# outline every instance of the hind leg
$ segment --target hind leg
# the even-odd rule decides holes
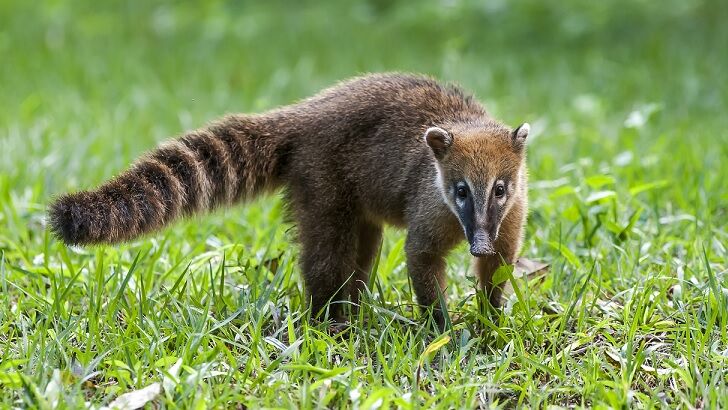
[[[370,272],[375,258],[381,244],[382,232],[382,227],[365,221],[358,223],[357,232],[357,248],[356,267],[351,288],[351,300],[356,305],[358,304],[361,294],[368,285]]]
[[[299,218],[299,238],[302,246],[301,253],[301,267],[306,289],[306,293],[313,316],[322,318],[327,316],[336,321],[345,322],[343,304],[348,297],[356,268],[356,245],[357,239],[354,221],[351,215],[341,210],[337,212],[331,210],[327,212],[320,208],[309,207],[304,215]]]

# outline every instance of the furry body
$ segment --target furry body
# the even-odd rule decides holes
[[[324,311],[329,301],[358,300],[359,291],[366,283],[385,223],[408,229],[406,248],[408,269],[420,305],[433,306],[438,299],[438,288],[445,290],[444,256],[458,243],[467,238],[476,257],[476,269],[493,302],[499,301],[499,290],[490,286],[491,275],[502,262],[513,263],[520,246],[526,207],[525,135],[529,128],[511,129],[490,118],[482,106],[459,88],[441,85],[430,78],[400,74],[374,74],[346,81],[298,103],[257,115],[230,115],[206,127],[167,142],[140,158],[131,168],[96,189],[60,196],[49,208],[51,228],[66,244],[118,243],[152,232],[179,218],[223,206],[229,206],[283,186],[288,206],[297,227],[301,249],[301,268],[314,314]],[[507,175],[509,193],[506,201],[494,210],[493,187]],[[329,305],[330,316],[341,320],[341,304]],[[461,201],[459,184],[468,185],[468,205]],[[443,314],[435,307],[435,318],[442,325]]]

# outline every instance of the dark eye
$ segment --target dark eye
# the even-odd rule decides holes
[[[506,191],[505,186],[502,184],[498,184],[495,188],[495,196],[498,198],[500,198],[504,196]]]
[[[464,186],[458,186],[457,189],[456,193],[458,197],[458,198],[463,199],[467,198],[468,193],[468,189]]]

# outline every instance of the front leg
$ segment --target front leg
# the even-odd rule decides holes
[[[435,255],[424,253],[411,253],[407,252],[407,264],[409,273],[418,303],[424,312],[431,307],[434,320],[440,329],[444,329],[445,323],[445,315],[441,308],[439,301],[439,293],[445,298],[445,263],[444,258],[440,255]]]
[[[432,242],[426,235],[411,230],[408,235],[405,246],[407,261],[407,267],[418,303],[423,310],[431,308],[433,317],[439,329],[444,330],[445,324],[445,313],[440,305],[439,295],[445,296],[446,283],[445,270],[445,256],[448,249],[444,249],[440,246],[433,246],[438,242]]]
[[[521,244],[522,239],[523,213],[521,206],[514,206],[510,213],[505,217],[501,225],[500,232],[494,246],[496,253],[488,256],[475,258],[475,268],[480,288],[484,290],[489,299],[491,305],[498,308],[501,304],[502,290],[505,283],[493,284],[493,276],[497,269],[504,265],[513,265],[516,261]]]
[[[478,282],[480,287],[485,293],[489,300],[491,305],[498,308],[501,304],[502,290],[505,283],[493,284],[493,276],[497,269],[505,264],[510,264],[514,263],[515,259],[511,257],[507,257],[500,252],[493,255],[475,258],[475,268],[478,278]]]

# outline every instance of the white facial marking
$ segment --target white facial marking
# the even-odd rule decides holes
[[[472,191],[474,188],[474,186],[472,182],[466,177],[465,176],[464,180],[466,183],[468,187],[468,189]]]
[[[436,170],[435,181],[434,181],[436,186],[440,192],[442,196],[444,203],[450,208],[453,213],[458,214],[454,206],[454,205],[450,199],[445,186],[443,175],[440,165],[436,162],[434,165]]]

